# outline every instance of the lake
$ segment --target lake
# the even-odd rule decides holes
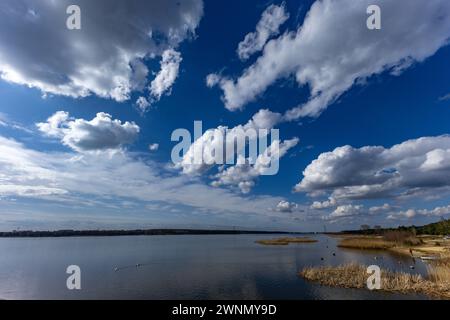
[[[151,236],[105,237],[0,239],[0,299],[283,299],[425,299],[419,295],[404,295],[348,289],[322,287],[304,280],[296,275],[304,266],[333,265],[354,261],[369,265],[375,264],[393,270],[410,272],[411,259],[386,252],[367,252],[336,248],[336,238],[321,235],[313,236],[320,242],[312,244],[291,244],[287,246],[263,246],[256,244],[256,240],[275,238],[281,235],[183,235],[179,236]],[[69,291],[66,286],[66,268],[70,265],[78,265],[81,269],[81,290]],[[418,260],[414,272],[426,274],[426,266]]]

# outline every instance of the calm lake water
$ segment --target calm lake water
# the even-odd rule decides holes
[[[320,235],[315,237],[320,241],[314,244],[292,244],[288,246],[274,247],[255,244],[256,240],[280,237],[264,235],[204,235],[198,236],[146,236],[124,237],[56,238],[30,239],[0,239],[0,299],[424,299],[421,295],[403,295],[325,287],[307,282],[296,275],[303,266],[320,265],[334,265],[354,261],[369,265],[376,264],[383,268],[410,272],[411,259],[382,252],[363,252],[336,248],[336,239]],[[79,265],[82,272],[82,291],[69,291],[66,287],[66,268],[70,265]],[[415,272],[424,274],[426,270],[424,263],[417,261]]]

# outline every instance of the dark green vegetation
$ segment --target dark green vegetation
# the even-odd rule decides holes
[[[450,219],[448,220],[444,220],[434,223],[423,226],[401,226],[397,228],[390,228],[386,229],[380,228],[362,228],[362,230],[343,231],[342,233],[348,234],[369,235],[383,235],[388,232],[397,231],[407,232],[416,235],[450,235]]]
[[[434,223],[421,227],[416,228],[417,230],[417,234],[421,234],[440,235],[449,235],[450,233],[450,218],[449,220],[439,221],[441,222]]]
[[[82,231],[70,230],[48,231],[24,231],[0,232],[0,238],[17,238],[24,237],[22,238],[55,237],[77,237],[100,236],[120,236],[161,235],[220,235],[243,234],[291,234],[287,232],[259,231],[222,230],[200,230],[178,229],[151,229],[147,230],[86,230]]]

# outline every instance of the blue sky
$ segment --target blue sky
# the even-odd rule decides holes
[[[409,1],[405,10],[403,1],[366,1],[342,7],[334,0],[312,1],[158,1],[132,1],[127,11],[125,1],[72,1],[81,8],[82,30],[66,30],[66,2],[20,0],[3,2],[0,8],[0,149],[0,229],[122,228],[185,227],[315,231],[357,228],[362,224],[379,225],[422,224],[450,216],[450,141],[448,125],[450,118],[450,46],[450,6],[447,1]],[[193,132],[194,121],[202,120],[204,129],[252,125],[260,127],[256,119],[280,131],[280,144],[289,143],[285,154],[280,155],[280,169],[277,175],[266,176],[255,166],[222,168],[218,165],[196,168],[184,162],[175,167],[171,160],[171,150],[177,144],[169,139],[174,129],[183,128]],[[374,2],[381,8],[382,30],[368,30],[366,7]],[[252,50],[248,58],[239,55],[238,47],[251,32],[246,46]],[[117,12],[115,16],[105,14],[111,7]],[[139,108],[137,101],[140,97],[147,103]]]

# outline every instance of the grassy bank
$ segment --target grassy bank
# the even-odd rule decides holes
[[[390,242],[385,240],[381,238],[369,237],[353,237],[351,238],[346,238],[342,239],[338,245],[338,247],[343,248],[355,249],[366,250],[386,250],[395,247],[395,243]]]
[[[434,261],[429,265],[427,270],[428,272],[429,279],[437,283],[446,283],[449,287],[450,285],[450,258],[446,258],[440,260]]]
[[[408,232],[389,232],[381,236],[342,236],[338,246],[342,248],[365,250],[388,250],[407,255],[411,255],[415,257],[430,256],[441,258],[445,258],[450,257],[450,241],[446,240],[442,237],[436,236],[417,236]]]
[[[313,243],[317,242],[317,240],[305,237],[294,237],[290,238],[288,237],[285,237],[281,238],[265,240],[259,240],[255,242],[262,245],[268,245],[285,246],[290,244],[291,243]]]
[[[450,299],[450,262],[442,260],[429,266],[427,278],[418,275],[382,270],[381,275],[381,290],[388,292],[425,294],[429,296]],[[309,281],[316,282],[322,285],[346,288],[367,289],[367,280],[368,276],[366,266],[355,264],[348,264],[335,267],[312,267],[304,268],[298,275]]]

